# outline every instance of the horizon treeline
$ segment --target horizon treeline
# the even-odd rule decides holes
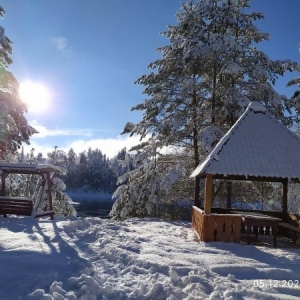
[[[34,148],[31,149],[30,153],[25,154],[18,154],[17,161],[21,162],[38,163],[43,164],[48,163],[65,169],[66,174],[58,176],[65,182],[67,191],[73,191],[81,189],[87,191],[91,190],[112,193],[116,190],[118,177],[124,174],[127,170],[123,165],[126,155],[128,155],[126,148],[122,149],[114,158],[108,158],[99,148],[93,149],[90,148],[77,154],[72,147],[67,153],[55,146],[53,151],[48,153],[46,158],[42,153],[35,154]]]

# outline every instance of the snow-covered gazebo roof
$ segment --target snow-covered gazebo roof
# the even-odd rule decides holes
[[[18,163],[14,163],[0,162],[0,171],[5,172],[11,173],[32,174],[38,174],[48,172],[60,173],[64,173],[64,171],[62,168],[49,164],[38,164]]]
[[[202,176],[206,174],[213,174],[214,178],[249,179],[249,180],[258,179],[268,181],[281,181],[284,179],[291,179],[297,181],[300,179],[300,138],[268,113],[264,106],[255,102],[251,102],[244,113],[222,139],[218,143],[207,158],[197,167],[191,175],[191,177]]]

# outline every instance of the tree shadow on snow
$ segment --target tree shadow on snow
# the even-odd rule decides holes
[[[7,285],[0,287],[0,292],[7,291],[8,293],[19,290],[23,297],[37,288],[48,289],[54,281],[64,281],[68,278],[75,276],[79,277],[84,269],[90,268],[90,262],[80,256],[74,247],[73,247],[63,238],[61,230],[58,228],[55,220],[34,219],[30,217],[19,218],[11,217],[6,218],[0,218],[0,235],[2,229],[5,236],[1,242],[10,244],[0,246],[0,264],[2,267],[2,272],[5,273]],[[43,223],[48,223],[47,227],[43,228]],[[18,288],[26,285],[26,289]]]
[[[227,257],[232,259],[232,254],[237,257],[237,261],[243,261],[243,264],[238,264],[232,263],[232,267],[228,266],[226,267],[222,266],[213,268],[214,271],[222,276],[226,276],[230,273],[235,274],[237,279],[264,279],[271,278],[275,280],[299,280],[300,274],[300,270],[297,262],[294,258],[300,258],[300,249],[285,248],[283,249],[264,246],[259,246],[231,243],[213,242],[208,243],[208,245],[217,251],[221,252],[224,257],[224,264],[226,264]]]

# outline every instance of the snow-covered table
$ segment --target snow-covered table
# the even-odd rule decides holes
[[[277,218],[262,214],[262,213],[251,212],[233,211],[232,212],[232,213],[241,215],[242,217],[242,222],[247,228],[247,240],[248,244],[250,244],[250,240],[251,228],[257,228],[256,232],[255,230],[256,237],[258,237],[259,229],[259,227],[271,228],[273,236],[273,244],[275,248],[277,244],[277,231],[278,223],[282,221],[280,218]]]

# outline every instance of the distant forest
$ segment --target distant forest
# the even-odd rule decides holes
[[[49,163],[64,168],[66,172],[65,175],[60,175],[60,178],[65,182],[67,191],[82,189],[86,191],[92,190],[112,193],[116,190],[118,177],[124,174],[128,169],[123,167],[121,162],[125,160],[126,153],[126,149],[121,150],[115,157],[110,159],[98,149],[93,150],[90,148],[86,151],[81,152],[78,154],[72,149],[66,152],[55,147],[53,152],[47,154],[47,157],[43,157],[42,153],[35,154],[33,148],[29,154],[19,154],[16,160],[33,163]]]

